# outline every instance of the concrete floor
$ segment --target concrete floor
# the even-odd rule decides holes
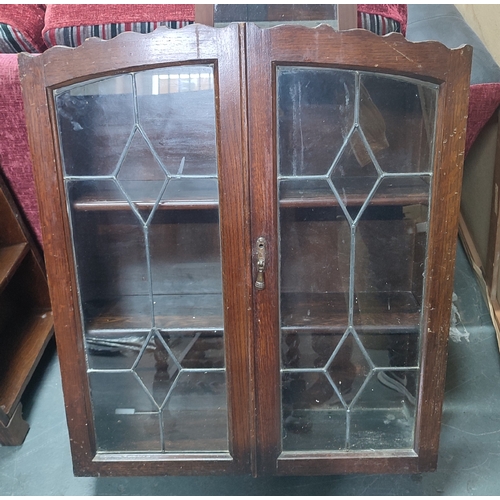
[[[0,447],[0,495],[253,495],[500,495],[500,356],[494,330],[474,276],[461,246],[459,245],[455,282],[456,302],[461,319],[458,325],[460,341],[450,341],[449,358],[438,468],[437,472],[418,475],[355,475],[347,476],[263,478],[237,477],[83,478],[73,476],[57,355],[53,345],[48,349],[23,399],[25,417],[31,427],[24,444],[19,447]]]

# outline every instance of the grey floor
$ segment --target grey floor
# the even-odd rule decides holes
[[[25,417],[31,428],[24,444],[19,447],[0,447],[0,495],[266,495],[500,495],[500,356],[494,330],[474,276],[461,246],[459,244],[455,281],[456,303],[460,317],[454,341],[450,341],[446,389],[438,468],[436,472],[417,475],[357,475],[347,476],[263,478],[239,477],[85,478],[77,478],[73,476],[64,411],[58,360],[53,346],[47,351],[23,399]]]

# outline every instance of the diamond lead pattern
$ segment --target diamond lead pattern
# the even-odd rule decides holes
[[[136,364],[134,370],[141,380],[155,401],[158,407],[162,407],[175,381],[179,374],[179,365],[177,361],[171,354],[167,348],[160,334],[157,330],[153,330],[152,335],[149,336],[147,343]]]
[[[152,212],[163,192],[166,186],[167,177],[166,173],[160,164],[142,132],[138,128],[133,132],[133,137],[127,149],[125,156],[118,170],[117,179],[120,186],[128,198],[139,212],[145,224],[150,217]]]
[[[333,165],[332,172],[330,178],[337,196],[339,203],[345,207],[353,220],[357,217],[364,203],[370,194],[379,177],[379,173],[373,161],[369,149],[369,145],[365,143],[364,138],[357,128],[356,128],[351,135],[340,156]]]
[[[370,372],[372,364],[357,336],[350,330],[340,342],[338,347],[327,364],[326,371],[330,374],[331,380],[338,390],[346,404],[353,400],[363,385]]]
[[[320,188],[320,181],[326,181],[350,228],[349,249],[349,295],[346,331],[332,353],[326,349],[320,363],[304,365],[301,360],[306,358],[306,346],[302,347],[299,335],[288,331],[304,326],[300,322],[290,323],[289,301],[284,289],[287,284],[286,263],[296,246],[285,244],[296,236],[297,230],[281,224],[282,276],[281,321],[288,330],[282,332],[283,450],[290,451],[337,448],[324,444],[343,428],[341,414],[345,419],[345,448],[403,448],[411,445],[416,400],[417,356],[420,305],[411,298],[419,293],[413,276],[413,288],[405,282],[415,250],[406,255],[403,251],[423,242],[423,236],[415,236],[415,222],[429,220],[417,206],[428,204],[429,192],[424,176],[432,172],[431,156],[434,133],[433,117],[437,92],[432,85],[403,78],[359,72],[348,72],[355,82],[352,90],[344,84],[345,98],[353,115],[335,111],[344,141],[339,145],[332,133],[330,141],[306,142],[305,130],[312,130],[310,123],[313,109],[300,113],[303,101],[311,108],[335,94],[342,94],[341,87],[322,93],[318,88],[314,97],[308,95],[301,83],[320,78],[314,68],[279,69],[277,87],[279,108],[278,128],[286,137],[279,142],[280,210],[285,211],[294,197],[314,206],[315,197],[324,199],[326,215],[331,202]],[[317,411],[310,411],[314,404],[332,397],[343,406],[324,408],[331,431],[321,430]],[[314,304],[307,303],[308,281],[303,280],[302,309],[313,310]],[[343,71],[329,70],[331,74],[323,83],[332,85]],[[316,124],[328,123],[324,116],[327,105],[318,111]],[[319,167],[330,157],[332,162],[326,174]],[[325,269],[318,263],[304,266],[314,275],[314,269]],[[338,335],[339,324],[332,322],[330,336]],[[385,405],[393,405],[392,412],[381,417]],[[324,246],[335,252],[337,244],[329,245],[323,236]],[[371,443],[376,429],[380,437],[378,444]],[[298,158],[306,168],[293,169]],[[393,263],[393,273],[387,271],[387,258]],[[404,360],[397,364],[399,350],[403,350]],[[377,308],[371,307],[369,317],[367,306],[376,301]],[[316,224],[313,213],[307,224]],[[327,127],[315,136],[324,137]],[[396,429],[405,426],[409,429],[401,433]],[[422,274],[423,264],[415,271]],[[283,211],[280,220],[287,221]],[[336,219],[343,218],[337,210]],[[312,162],[317,156],[322,162]],[[408,373],[401,371],[410,366]]]
[[[213,64],[168,67],[89,81],[55,92],[57,117],[62,140],[65,177],[74,223],[89,206],[99,221],[94,224],[101,268],[98,278],[87,280],[85,303],[97,304],[93,309],[87,306],[84,317],[111,303],[114,325],[105,316],[102,324],[92,325],[97,331],[86,334],[98,450],[143,451],[197,450],[203,440],[206,450],[228,450],[223,330],[220,326],[221,280],[218,214],[216,115]],[[176,248],[178,233],[187,234],[186,242],[194,240],[192,228],[210,238],[209,244],[184,252]],[[186,430],[198,429],[199,439],[185,438],[184,433],[167,435],[177,417],[172,416],[176,411]],[[190,221],[177,221],[175,209],[184,206],[201,208]],[[175,286],[170,287],[167,278],[172,267],[190,280],[187,287],[177,272],[172,273]],[[194,327],[204,327],[203,331],[186,331],[192,316]],[[161,317],[169,331],[160,331],[156,322]],[[189,405],[189,411],[182,412],[175,404]],[[74,242],[89,245],[84,235]],[[86,219],[80,226],[88,230],[90,223]],[[211,428],[212,435],[207,440],[207,428]],[[196,219],[201,212],[209,218]],[[84,265],[79,267],[81,281]],[[204,279],[199,279],[200,268]]]

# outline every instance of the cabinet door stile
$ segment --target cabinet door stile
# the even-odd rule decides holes
[[[419,456],[420,468],[433,471],[437,465],[437,455],[439,443],[439,429],[441,422],[446,366],[451,300],[453,289],[454,266],[456,251],[456,238],[458,231],[459,206],[466,128],[463,118],[467,116],[470,63],[462,54],[470,52],[470,46],[450,53],[448,76],[448,80],[441,85],[437,122],[443,124],[438,133],[435,154],[435,173],[432,202],[429,241],[429,270],[426,286],[428,290],[426,313],[424,324],[428,325],[427,335],[423,336],[422,357],[422,389],[420,395],[419,415],[417,420],[416,447]],[[455,97],[459,94],[463,95],[459,100]]]
[[[248,183],[248,164],[246,146],[247,131],[244,87],[245,67],[243,48],[232,37],[230,42],[222,39],[219,45],[219,100],[218,122],[220,143],[220,163],[219,174],[221,234],[225,314],[225,330],[230,333],[227,337],[227,368],[229,376],[228,397],[232,404],[229,424],[233,457],[242,464],[241,472],[248,472],[251,463],[254,416],[253,402],[252,343],[251,272],[249,256],[251,252]],[[236,25],[231,28],[236,31]]]
[[[36,135],[28,134],[33,164],[33,168],[39,203],[41,224],[49,289],[54,318],[54,323],[61,366],[64,366],[64,359],[72,360],[67,376],[62,379],[65,401],[69,408],[76,410],[72,417],[67,416],[68,426],[73,426],[72,438],[70,442],[75,467],[86,471],[93,455],[92,451],[94,446],[92,421],[87,421],[87,416],[91,414],[91,409],[87,383],[85,361],[79,354],[83,352],[82,341],[77,334],[80,330],[77,291],[72,280],[74,273],[72,262],[68,257],[71,251],[67,217],[63,195],[63,185],[55,159],[58,155],[51,128],[53,124],[45,89],[39,82],[45,82],[44,68],[41,58],[26,58],[19,56],[20,76],[23,82],[23,97],[28,129],[39,131]]]
[[[256,25],[248,24],[247,29],[248,116],[249,124],[249,158],[251,201],[253,260],[254,267],[253,282],[257,280],[257,240],[264,237],[265,243],[266,262],[264,272],[265,288],[261,290],[254,289],[255,361],[256,401],[257,470],[259,474],[271,474],[275,472],[276,461],[279,451],[280,416],[279,403],[279,350],[277,332],[279,326],[278,311],[278,284],[277,275],[278,251],[276,234],[277,212],[277,195],[275,185],[275,161],[273,156],[275,135],[272,125],[273,109],[273,83],[269,47],[269,32],[254,28]]]

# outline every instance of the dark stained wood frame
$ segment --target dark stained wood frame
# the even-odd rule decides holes
[[[326,26],[313,29],[287,25],[264,31],[251,24],[218,29],[195,25],[175,31],[161,30],[149,35],[124,34],[109,42],[90,40],[78,49],[54,48],[39,56],[20,55],[20,71],[38,191],[50,289],[52,297],[75,472],[79,475],[131,475],[232,473],[277,474],[333,474],[353,472],[378,473],[430,471],[436,466],[447,351],[458,214],[471,55],[470,46],[451,51],[437,42],[412,44],[396,33],[382,38],[361,29],[339,33]],[[72,254],[52,96],[53,89],[95,77],[164,65],[214,61],[217,70],[221,229],[230,416],[231,454],[138,455],[100,454],[96,456]],[[281,436],[279,358],[277,213],[274,114],[274,67],[278,64],[312,64],[401,75],[431,81],[440,85],[428,255],[422,363],[415,449],[389,452],[295,453],[280,457]],[[266,289],[259,291],[252,290],[256,263],[254,244],[260,235],[267,238]]]
[[[339,33],[324,25],[312,30],[299,26],[279,27],[264,31],[249,23],[247,27],[249,162],[251,173],[252,241],[263,235],[268,244],[266,289],[254,294],[256,352],[255,356],[258,474],[339,474],[351,472],[375,473],[414,472],[432,470],[436,467],[445,373],[459,206],[459,199],[467,110],[471,48],[464,47],[451,51],[437,42],[413,44],[398,33],[380,37],[362,29]],[[278,64],[316,65],[400,75],[433,82],[440,85],[437,115],[437,131],[432,192],[424,314],[420,388],[414,451],[310,453],[280,453],[281,434],[279,356],[278,248],[277,219],[275,100],[275,69]]]
[[[251,278],[246,251],[249,247],[249,221],[245,146],[246,136],[244,111],[241,107],[245,71],[240,59],[240,30],[236,24],[220,31],[199,24],[180,30],[160,29],[146,37],[130,32],[107,42],[93,38],[77,49],[57,47],[37,57],[21,54],[19,61],[35,176],[40,204],[43,235],[62,377],[75,472],[79,475],[126,475],[132,473],[139,475],[174,474],[247,473],[251,470],[253,414],[251,356]],[[86,370],[69,223],[66,206],[52,90],[88,79],[117,73],[175,64],[193,64],[201,62],[214,63],[216,90],[221,234],[228,385],[230,453],[194,454],[144,454],[138,455],[96,454],[90,399]]]
[[[492,202],[491,206],[489,230],[487,258],[484,271],[487,285],[491,292],[492,298],[497,297],[498,285],[498,273],[497,271],[499,262],[500,236],[498,221],[499,206],[500,172],[500,130],[497,130],[497,137],[494,169],[492,191]],[[497,123],[500,119],[500,109],[495,112]],[[498,303],[499,300],[494,301]]]

